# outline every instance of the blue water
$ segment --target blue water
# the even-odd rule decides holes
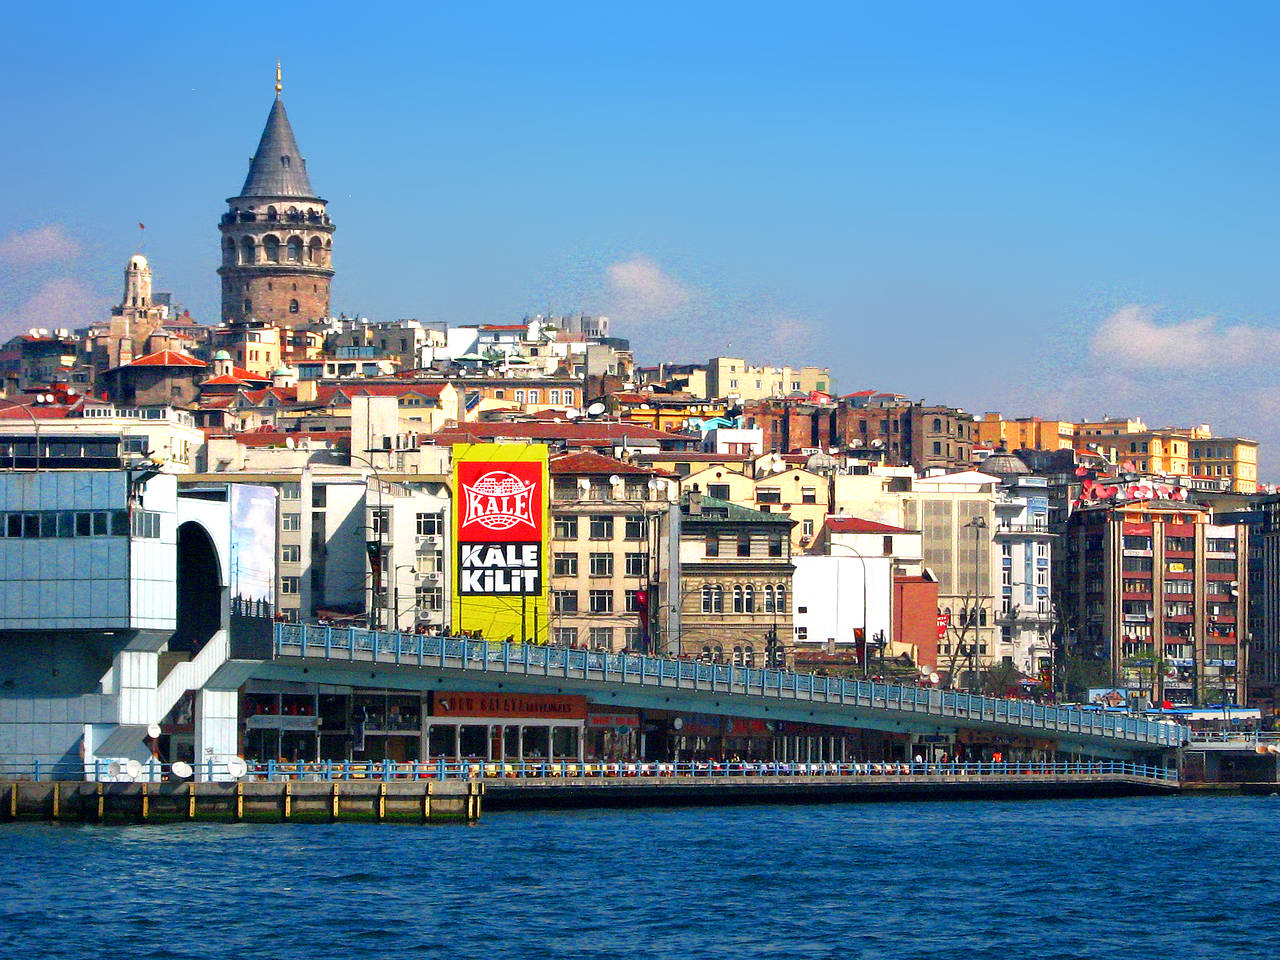
[[[475,826],[281,825],[105,826],[0,825],[0,957],[240,958],[245,957],[656,958],[1033,958],[1037,960],[1271,957],[1280,921],[1280,798],[1184,798],[922,803],[488,814]]]

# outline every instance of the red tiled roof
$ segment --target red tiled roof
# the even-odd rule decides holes
[[[514,331],[527,329],[527,324],[485,324],[480,327],[480,331]]]
[[[247,381],[234,376],[226,375],[215,376],[201,382],[200,387],[211,386],[218,386],[229,385],[233,386],[240,385],[248,386],[250,385]]]
[[[28,412],[38,419],[65,419],[72,410],[67,406],[43,406],[14,404],[0,409],[0,419],[10,419],[22,421],[29,420]]]
[[[592,452],[579,452],[556,457],[550,461],[549,467],[551,474],[600,474],[609,475],[614,474],[651,476],[661,472],[640,467]]]
[[[563,441],[573,443],[596,443],[623,439],[668,442],[675,440],[691,441],[692,438],[631,423],[567,421],[560,422],[538,421],[521,422],[469,422],[463,425],[442,429],[432,436],[439,443],[448,443],[490,440],[500,437],[512,437],[541,441]]]
[[[164,350],[134,360],[124,366],[162,366],[185,367],[197,367],[202,368],[208,365],[202,361],[183,352]]]
[[[838,533],[910,533],[915,532],[908,529],[858,518],[844,517],[827,517],[826,526],[831,532]]]
[[[716,453],[700,451],[663,451],[659,452],[640,452],[634,455],[639,460],[680,462],[738,462],[745,463],[753,460],[760,455],[749,453]]]

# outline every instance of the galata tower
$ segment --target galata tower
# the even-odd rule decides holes
[[[222,263],[218,270],[222,286],[222,320],[226,323],[266,321],[290,328],[329,316],[333,224],[326,212],[326,201],[314,193],[282,101],[281,70],[277,64],[275,98],[240,194],[227,200],[229,210],[220,220]]]

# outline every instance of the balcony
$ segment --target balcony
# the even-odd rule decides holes
[[[1055,536],[1046,524],[1034,524],[1002,523],[992,528],[996,537],[1025,536],[1048,537]]]

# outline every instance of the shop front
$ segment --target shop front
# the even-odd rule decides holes
[[[585,730],[588,714],[587,697],[576,695],[457,692],[435,691],[430,698],[430,711],[423,724],[424,760],[479,760],[495,762],[555,761],[583,761],[586,743]]]

